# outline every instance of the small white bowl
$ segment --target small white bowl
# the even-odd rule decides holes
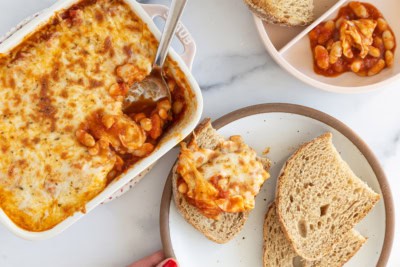
[[[393,67],[385,69],[377,75],[370,77],[361,77],[351,72],[345,73],[336,77],[326,77],[315,73],[313,67],[313,58],[308,36],[308,33],[316,26],[323,21],[335,18],[340,8],[350,2],[350,0],[342,0],[338,1],[326,0],[315,2],[314,14],[317,19],[309,27],[296,27],[288,28],[269,24],[254,16],[257,29],[267,49],[276,62],[287,71],[300,80],[314,87],[331,92],[342,93],[360,93],[375,90],[384,86],[400,78],[399,48],[396,46],[395,57],[395,62]],[[380,11],[388,22],[396,37],[400,39],[400,25],[397,21],[400,4],[399,0],[385,0],[381,1],[365,0],[363,2],[371,3]]]

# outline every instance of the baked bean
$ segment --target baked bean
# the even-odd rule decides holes
[[[119,134],[118,138],[123,147],[127,149],[131,152],[133,150],[137,149],[140,144],[139,144],[132,139],[134,138],[126,135],[120,134]]]
[[[334,43],[335,43],[333,39],[329,39],[331,40],[328,40],[325,46],[328,51],[330,51],[331,50]]]
[[[84,130],[77,130],[76,133],[75,133],[78,140],[81,144],[87,147],[91,147],[95,146],[96,143],[94,137],[88,133]]]
[[[158,112],[159,115],[161,119],[166,120],[168,117],[168,113],[165,109],[161,108]]]
[[[176,83],[173,79],[169,79],[167,83],[168,87],[171,93],[172,92],[173,92],[175,88],[176,84]]]
[[[334,31],[336,26],[334,21],[332,20],[327,21],[324,25],[324,27],[328,30],[332,32]]]
[[[109,94],[114,97],[119,96],[125,96],[128,92],[129,88],[123,83],[116,83],[112,85],[111,86],[109,89]]]
[[[343,64],[343,59],[341,58],[339,58],[336,63],[335,62],[332,66],[334,71],[338,73],[341,73],[345,71],[344,62]]]
[[[335,23],[337,29],[340,29],[341,26],[345,19],[345,18],[342,17],[340,18],[336,21],[336,25]]]
[[[354,73],[358,73],[360,70],[362,65],[362,61],[360,60],[355,60],[351,65],[351,69]]]
[[[325,45],[327,41],[328,41],[332,38],[333,32],[334,31],[328,30],[324,25],[324,30],[322,31],[321,32],[318,37],[318,44],[323,45]]]
[[[382,18],[379,18],[377,21],[377,25],[378,29],[382,32],[387,30],[388,29],[388,25],[386,21]]]
[[[349,5],[350,7],[356,15],[357,16],[360,18],[367,18],[369,15],[367,9],[366,10],[365,6],[358,2],[350,2]]]
[[[111,96],[115,96],[119,95],[120,91],[120,87],[118,83],[115,83],[111,85],[109,89],[109,92]]]
[[[385,66],[385,60],[381,59],[374,65],[374,66],[369,69],[367,74],[368,76],[372,76],[377,74],[381,72]]]
[[[151,153],[154,149],[154,145],[153,145],[150,143],[144,143],[141,147],[133,151],[132,154],[137,157],[144,157]]]
[[[381,54],[379,49],[373,46],[369,46],[369,49],[368,54],[372,56],[372,57],[376,57],[376,58],[380,57]]]
[[[331,39],[332,39],[335,28],[335,25],[333,21],[329,21],[322,24],[321,23],[320,30],[316,36],[318,44],[326,46],[326,42],[327,42]],[[313,35],[312,33],[311,35]]]
[[[183,108],[183,103],[180,101],[176,101],[173,103],[172,110],[174,114],[180,114]]]
[[[382,33],[382,35],[383,43],[385,47],[386,50],[390,50],[394,48],[395,44],[394,37],[391,32],[390,30],[387,30]]]
[[[375,36],[377,37],[374,37],[373,42],[374,47],[381,48],[385,47],[384,46],[382,38],[379,37],[379,36]]]
[[[106,114],[104,115],[103,115],[101,119],[104,126],[108,129],[110,129],[113,125],[115,123],[115,119],[114,116]]]
[[[135,114],[133,118],[135,122],[139,123],[142,119],[146,118],[146,115],[143,113],[137,113],[139,114]]]
[[[309,38],[312,40],[317,40],[319,35],[319,32],[318,32],[314,30],[312,30],[309,34]]]
[[[95,145],[88,150],[89,154],[93,156],[98,155],[100,151],[100,147],[99,143],[96,143]]]
[[[157,103],[157,108],[160,109],[165,109],[167,111],[171,109],[171,104],[169,100],[168,99],[164,99],[158,102]]]
[[[392,67],[394,63],[394,55],[392,51],[388,50],[385,52],[385,56],[386,66],[388,67]]]
[[[118,127],[121,129],[121,130],[118,135],[120,143],[123,147],[128,149],[128,151],[131,151],[141,147],[146,140],[146,134],[142,128],[139,125],[132,121],[128,121],[125,125],[125,123],[119,123]]]
[[[329,56],[328,52],[326,48],[320,45],[317,45],[315,48],[315,57],[317,65],[322,69],[328,69],[329,67]]]
[[[143,130],[147,131],[147,132],[151,130],[152,128],[152,124],[151,119],[147,118],[144,118],[140,120],[140,124]]]
[[[162,121],[159,115],[157,114],[153,114],[151,117],[152,124],[152,128],[149,133],[151,138],[155,140],[156,139],[161,135],[162,131]]]
[[[186,183],[184,182],[182,182],[178,187],[178,191],[182,194],[183,194],[187,193],[188,189],[188,187]]]
[[[342,42],[338,41],[334,43],[333,44],[330,53],[329,59],[329,63],[331,64],[335,64],[342,55],[342,48],[341,43]]]

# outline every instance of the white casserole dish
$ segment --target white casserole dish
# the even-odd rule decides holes
[[[98,195],[86,204],[86,214],[112,195],[130,181],[136,182],[141,179],[153,164],[177,144],[193,130],[200,119],[203,106],[203,102],[200,89],[189,69],[191,66],[195,52],[195,46],[190,36],[183,26],[178,30],[178,36],[186,50],[181,58],[172,48],[169,52],[169,56],[174,60],[185,75],[188,83],[193,94],[193,98],[188,103],[188,109],[184,117],[166,133],[153,153],[140,161],[133,166],[124,174],[116,179],[111,183]],[[47,23],[50,18],[57,12],[69,8],[80,0],[60,0],[20,28],[18,27],[15,32],[0,44],[0,53],[6,53],[23,41],[24,37],[35,31],[41,26]],[[30,240],[39,240],[51,238],[62,232],[82,217],[85,213],[77,212],[72,216],[66,219],[51,229],[41,232],[33,232],[25,230],[19,227],[0,209],[0,222],[8,229],[19,237]],[[133,0],[124,0],[143,21],[159,41],[160,33],[152,19],[156,16],[165,16],[165,8],[155,5],[142,5]],[[145,8],[147,9],[148,13],[146,13]]]

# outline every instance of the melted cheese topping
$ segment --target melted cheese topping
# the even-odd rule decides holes
[[[244,143],[241,137],[237,136],[232,136],[229,141],[224,141],[214,150],[199,148],[195,141],[188,147],[183,142],[179,158],[177,171],[183,179],[178,186],[178,190],[186,196],[189,202],[197,206],[204,215],[210,218],[218,219],[220,212],[241,212],[251,210],[255,207],[255,198],[265,180],[269,178],[269,174],[264,168],[263,164],[257,157],[256,152]]]
[[[156,50],[157,42],[145,25],[122,0],[96,0],[85,1],[53,17],[48,24],[44,26],[9,53],[0,56],[0,148],[2,155],[0,163],[0,205],[7,215],[20,227],[32,231],[42,231],[51,228],[78,210],[83,211],[86,203],[101,192],[109,182],[107,176],[122,159],[108,145],[100,153],[90,154],[88,148],[79,144],[76,134],[87,119],[100,111],[105,111],[116,119],[121,127],[131,124],[136,125],[129,117],[122,113],[122,99],[112,97],[109,92],[109,88],[116,83],[122,82],[116,74],[116,67],[129,63],[141,71],[140,75],[141,79],[150,71],[152,60]],[[124,137],[119,139],[126,142],[130,141]],[[125,147],[132,147],[132,142]]]
[[[358,20],[344,20],[340,27],[340,38],[343,50],[343,54],[348,58],[353,58],[352,46],[356,48],[360,51],[360,57],[364,59],[367,55],[373,42],[373,33],[377,25],[377,21],[370,19],[360,19]]]

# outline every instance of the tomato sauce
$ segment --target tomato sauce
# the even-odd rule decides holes
[[[336,18],[330,21],[323,22],[313,29],[309,34],[310,43],[314,59],[314,70],[317,74],[329,77],[334,77],[346,72],[352,71],[361,76],[372,76],[379,73],[382,69],[393,65],[393,59],[396,46],[395,37],[393,32],[378,9],[372,5],[367,3],[351,2],[349,4],[341,8]],[[356,21],[363,22],[367,20],[377,24],[372,34],[372,45],[374,51],[370,51],[365,57],[360,57],[360,48],[356,46],[351,46],[351,51],[354,57],[346,57],[343,53],[335,62],[331,61],[327,64],[327,54],[331,60],[332,50],[332,45],[336,42],[342,42],[341,35],[341,28],[345,20],[352,22]],[[323,46],[318,49],[326,49],[325,53],[316,53],[316,46]],[[361,11],[367,12],[367,15],[360,17]],[[387,35],[392,36],[392,40],[388,40]],[[363,29],[359,28],[360,32],[363,32]],[[393,42],[389,45],[387,42]]]

